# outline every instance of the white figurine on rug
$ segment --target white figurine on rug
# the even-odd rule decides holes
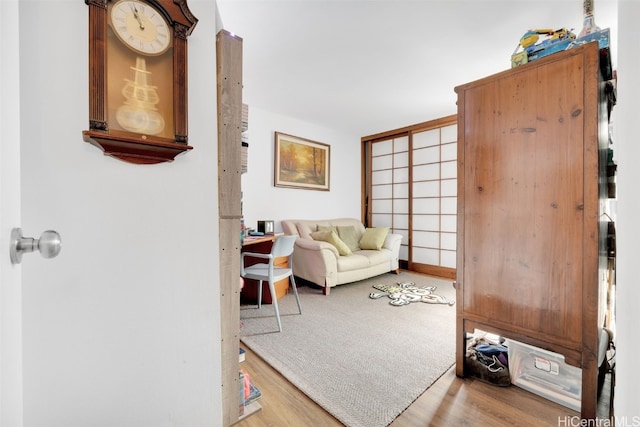
[[[455,301],[448,301],[445,297],[432,293],[438,288],[435,286],[427,286],[419,287],[413,282],[399,282],[395,285],[387,285],[381,284],[372,286],[384,293],[374,292],[369,293],[369,298],[374,299],[378,299],[386,295],[391,299],[390,304],[396,306],[401,306],[406,305],[412,302],[422,302],[434,304],[447,304],[450,306],[454,305]]]

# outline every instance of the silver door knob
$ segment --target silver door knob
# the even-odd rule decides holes
[[[23,237],[21,228],[13,228],[11,233],[10,252],[10,256],[12,264],[17,264],[21,263],[23,254],[38,250],[44,258],[52,258],[58,255],[61,249],[62,244],[60,235],[56,231],[50,230],[44,231],[41,235],[39,239],[29,238]]]

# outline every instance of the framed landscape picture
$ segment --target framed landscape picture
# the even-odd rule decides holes
[[[275,144],[274,186],[279,187],[285,187],[329,191],[330,187],[330,149],[329,145],[275,131]]]

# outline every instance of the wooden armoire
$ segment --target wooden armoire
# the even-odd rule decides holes
[[[463,376],[467,334],[479,329],[563,355],[567,363],[582,368],[582,417],[593,419],[597,414],[598,338],[604,324],[607,279],[606,228],[606,157],[608,144],[607,107],[603,86],[612,71],[607,49],[600,49],[596,41],[454,88],[458,96],[458,132],[457,301],[457,376]]]

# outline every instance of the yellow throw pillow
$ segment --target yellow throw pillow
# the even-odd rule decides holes
[[[360,249],[380,250],[384,243],[387,235],[389,231],[389,227],[376,227],[372,228],[366,228],[364,233],[362,237],[359,242]]]
[[[360,250],[359,241],[360,237],[358,232],[354,226],[337,226],[338,234],[340,238],[349,248],[353,252]]]
[[[323,231],[316,231],[311,233],[312,239],[320,241],[324,241],[333,245],[338,251],[341,256],[345,256],[352,255],[352,253],[348,246],[342,241],[334,231],[330,230]]]

